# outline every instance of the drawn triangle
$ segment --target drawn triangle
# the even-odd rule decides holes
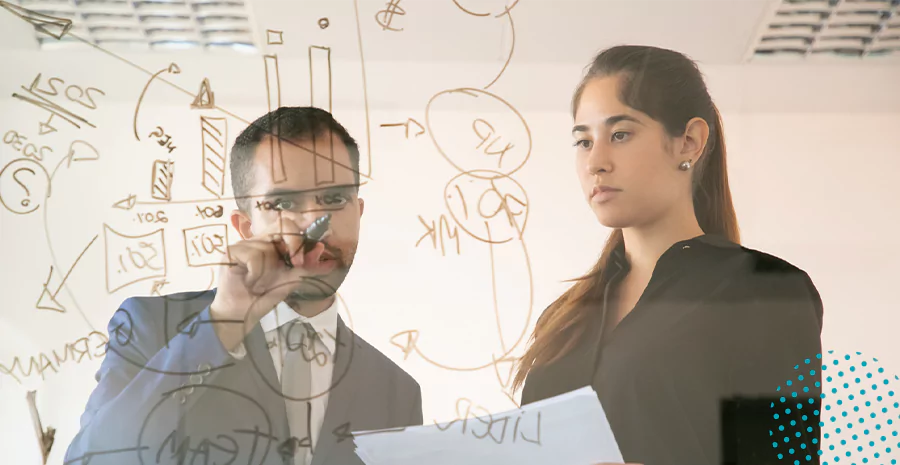
[[[33,26],[38,30],[59,40],[67,33],[72,26],[72,21],[68,19],[51,16],[39,13],[8,2],[0,0],[0,7],[4,8]]]
[[[339,443],[347,439],[353,439],[353,435],[351,431],[350,423],[345,423],[340,425],[333,430],[333,435],[337,438],[337,442]]]
[[[291,459],[296,454],[298,447],[299,440],[295,437],[291,437],[283,442],[278,446],[278,451],[280,456],[284,459]],[[291,460],[285,460],[288,461],[293,461]]]
[[[407,139],[409,136],[409,124],[413,124],[419,128],[415,134],[415,137],[419,137],[421,135],[425,133],[425,129],[419,122],[412,118],[409,118],[407,122]]]
[[[37,309],[51,310],[64,313],[66,312],[65,308],[61,305],[49,291],[45,286],[44,290],[39,299],[36,305]]]
[[[136,200],[136,195],[130,195],[130,196],[113,204],[113,208],[116,208],[124,210],[131,210],[135,206]]]
[[[39,122],[40,127],[39,130],[39,135],[45,135],[57,131],[57,129],[49,124],[49,119],[48,122]]]
[[[193,109],[214,109],[215,107],[214,93],[211,91],[211,87],[208,78],[204,78],[200,86],[200,88],[191,106]]]

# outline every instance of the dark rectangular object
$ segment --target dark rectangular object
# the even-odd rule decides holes
[[[799,460],[801,465],[819,465],[820,431],[820,416],[813,413],[821,408],[821,399],[814,397],[800,396],[781,403],[781,397],[737,398],[723,401],[721,413],[722,423],[722,465],[794,465],[794,460]],[[782,407],[790,408],[790,414],[785,414]],[[804,406],[800,409],[791,408],[798,403]],[[784,431],[779,431],[779,426],[784,426]],[[790,448],[794,448],[794,454],[789,453]],[[783,455],[782,459],[777,458],[779,453]],[[807,448],[801,448],[800,444],[805,444]],[[774,418],[775,413],[779,415],[778,419]],[[785,437],[789,438],[788,442],[783,441]],[[809,404],[809,399],[813,399],[813,403]],[[807,420],[802,419],[805,414]]]

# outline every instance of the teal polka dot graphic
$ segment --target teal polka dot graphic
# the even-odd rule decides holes
[[[811,434],[823,425],[821,412],[815,404],[817,399],[821,399],[820,393],[823,388],[820,379],[827,367],[822,363],[822,355],[818,354],[815,358],[808,358],[793,367],[795,371],[792,379],[785,380],[783,385],[776,387],[778,397],[771,404],[773,426],[769,434],[782,440],[772,442],[773,453],[782,463],[807,464],[818,462],[821,454],[819,439]]]
[[[829,414],[822,415],[820,425],[823,438],[821,464],[880,465],[897,465],[900,457],[900,377],[888,374],[877,358],[865,357],[861,353],[836,355],[831,350],[822,359],[820,369],[830,374],[823,377],[822,396],[822,409]]]

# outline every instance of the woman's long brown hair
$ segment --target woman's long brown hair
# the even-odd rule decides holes
[[[695,213],[700,227],[706,234],[718,234],[738,244],[740,240],[738,226],[727,179],[726,150],[721,118],[696,64],[683,54],[670,50],[645,46],[616,46],[603,51],[595,58],[575,92],[572,101],[573,118],[585,86],[594,78],[619,76],[619,99],[625,104],[646,114],[663,125],[670,137],[682,136],[690,119],[700,116],[710,125],[709,139],[703,155],[692,170],[693,199]],[[583,303],[587,300],[602,301],[604,289],[611,277],[604,271],[612,253],[623,241],[622,229],[615,229],[609,236],[597,262],[587,274],[574,280],[575,284],[550,305],[542,314],[531,337],[531,345],[520,360],[513,389],[521,388],[531,368],[552,363],[568,353],[585,338],[588,320],[599,309]]]

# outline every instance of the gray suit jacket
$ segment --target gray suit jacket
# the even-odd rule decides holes
[[[286,416],[286,400],[280,393],[280,384],[260,326],[256,325],[244,341],[249,355],[240,361],[230,356],[218,340],[209,317],[209,306],[215,294],[215,290],[162,296],[128,298],[110,320],[108,352],[96,376],[98,383],[81,418],[81,428],[66,452],[66,464],[116,464],[291,465],[296,447],[309,447],[309,438],[292,438]],[[318,443],[314,445],[313,465],[362,464],[354,452],[350,431],[403,427],[422,424],[421,393],[418,382],[352,331],[339,318],[332,387]]]

